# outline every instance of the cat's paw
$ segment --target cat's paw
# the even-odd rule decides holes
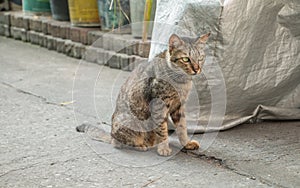
[[[170,156],[172,153],[172,149],[168,147],[166,148],[158,148],[157,151],[159,155],[164,156]]]
[[[148,149],[148,147],[144,145],[139,146],[133,148],[136,150],[139,151],[147,151]]]
[[[196,150],[200,148],[200,144],[196,141],[194,140],[189,141],[184,147],[186,150]]]

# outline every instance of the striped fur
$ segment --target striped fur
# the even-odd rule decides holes
[[[200,144],[195,141],[190,141],[187,135],[187,131],[184,110],[186,101],[192,86],[192,76],[200,73],[203,64],[205,60],[205,54],[203,50],[209,34],[204,35],[196,39],[183,37],[181,38],[174,34],[169,38],[169,49],[156,56],[150,63],[144,63],[138,66],[133,72],[122,87],[117,100],[115,111],[112,117],[112,128],[111,135],[113,139],[112,143],[119,147],[129,146],[145,152],[149,148],[157,146],[158,155],[167,156],[171,155],[171,151],[168,141],[168,130],[167,119],[169,115],[175,124],[177,133],[181,144],[187,149],[198,149]]]

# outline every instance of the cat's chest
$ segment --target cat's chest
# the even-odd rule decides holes
[[[182,83],[171,82],[163,79],[159,79],[155,78],[156,79],[153,79],[150,86],[151,90],[151,98],[158,98],[162,100],[169,108],[176,108],[186,101],[191,87],[191,83],[186,83],[182,84]]]

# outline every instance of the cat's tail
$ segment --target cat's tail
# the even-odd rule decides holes
[[[108,132],[103,129],[100,128],[102,127],[97,127],[93,125],[86,123],[84,123],[76,127],[76,131],[79,132],[84,133],[90,138],[94,140],[95,140],[107,143],[111,143],[112,139],[112,138],[109,132]]]

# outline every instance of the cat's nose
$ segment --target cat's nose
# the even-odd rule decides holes
[[[197,64],[193,64],[192,67],[191,67],[194,73],[193,74],[195,75],[200,73],[201,71],[201,69],[199,65]]]
[[[200,73],[201,72],[199,68],[197,71],[194,71],[194,75],[196,75]]]

